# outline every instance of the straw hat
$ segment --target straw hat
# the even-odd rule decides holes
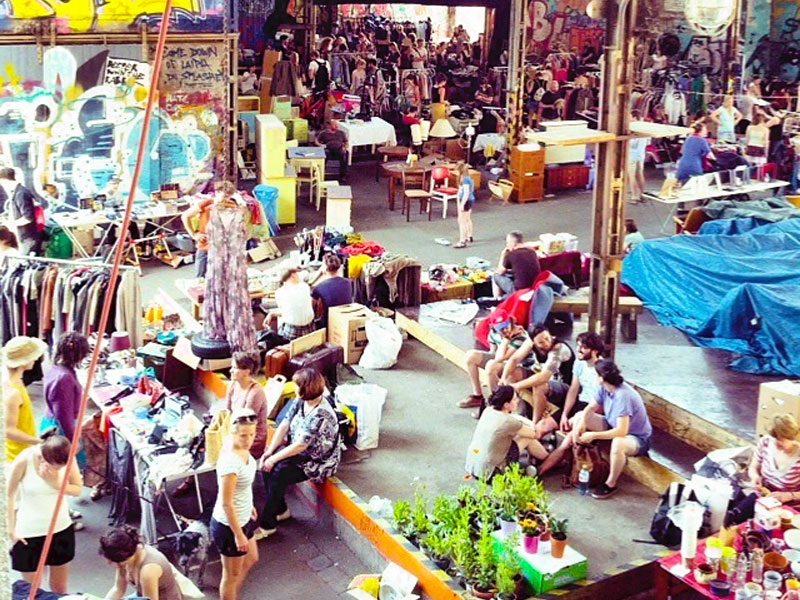
[[[9,340],[4,346],[2,352],[4,361],[6,368],[11,369],[26,365],[39,359],[47,349],[47,345],[42,341],[38,339],[24,336],[18,336]]]

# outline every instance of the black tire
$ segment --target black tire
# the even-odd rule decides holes
[[[198,334],[192,337],[191,344],[192,352],[197,356],[203,359],[220,359],[229,358],[232,354],[230,346],[227,340],[211,340]]]

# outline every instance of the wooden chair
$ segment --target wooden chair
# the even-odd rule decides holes
[[[422,213],[424,208],[429,211],[430,193],[427,189],[426,180],[426,172],[422,169],[410,169],[402,172],[403,192],[403,202],[401,214],[405,213],[407,222],[410,222],[410,210],[413,200],[419,200],[419,212]]]
[[[702,208],[695,207],[688,212],[683,219],[676,216],[672,216],[676,229],[676,234],[696,234],[702,224],[710,220]]]
[[[451,187],[449,183],[450,175],[450,170],[446,167],[435,167],[432,172],[431,177],[430,195],[431,199],[442,202],[443,206],[442,216],[444,220],[447,216],[447,209],[449,200],[457,201],[458,191],[458,187]],[[429,203],[428,210],[428,219],[431,220],[431,208]]]

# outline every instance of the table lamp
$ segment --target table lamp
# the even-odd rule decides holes
[[[448,138],[452,138],[457,136],[457,134],[448,120],[443,118],[436,121],[429,132],[430,137],[444,140]],[[439,153],[443,153],[440,145]]]
[[[111,334],[109,349],[112,353],[129,349],[131,345],[129,335],[127,331],[116,331]]]

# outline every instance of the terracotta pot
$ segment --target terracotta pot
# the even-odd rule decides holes
[[[525,583],[525,579],[521,573],[518,573],[514,575],[513,579],[515,583],[515,595],[519,598],[523,598],[523,595]]]
[[[529,554],[535,554],[538,552],[539,540],[539,536],[534,536],[522,535],[522,545],[525,552]]]
[[[566,536],[564,539],[556,539],[555,537],[551,537],[550,544],[551,542],[551,554],[553,558],[559,559],[563,557],[567,542]]]
[[[470,593],[476,598],[486,600],[492,600],[494,597],[494,590],[484,591],[479,590],[475,585],[470,585]]]

